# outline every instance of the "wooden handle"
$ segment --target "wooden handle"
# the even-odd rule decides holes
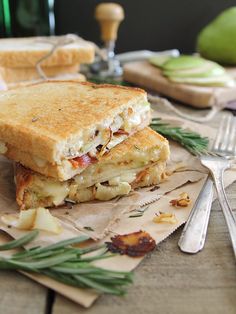
[[[95,17],[99,23],[100,24],[101,34],[101,38],[104,42],[111,41],[115,41],[117,38],[118,26],[119,28],[120,23],[124,18],[124,13],[123,9],[119,4],[113,3],[102,3],[98,5],[97,6],[95,10]]]

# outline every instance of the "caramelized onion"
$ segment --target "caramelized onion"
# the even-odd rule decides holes
[[[155,249],[156,245],[155,241],[147,232],[143,231],[139,230],[141,231],[131,233],[129,234],[121,235],[117,235],[111,238],[111,242],[106,242],[106,244],[108,248],[108,250],[114,253],[118,253],[122,255],[125,254],[129,256],[136,257],[144,256],[147,253]]]
[[[120,129],[112,134],[116,135],[114,136],[121,135],[127,135],[128,137],[129,133],[124,130]]]

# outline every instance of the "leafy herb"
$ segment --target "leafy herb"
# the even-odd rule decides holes
[[[179,143],[184,147],[191,153],[194,155],[198,155],[207,152],[207,150],[209,142],[208,138],[200,136],[197,132],[188,131],[180,127],[176,127],[169,124],[161,121],[162,120],[158,118],[154,118],[152,121],[151,126],[152,129],[168,138],[178,142]]]
[[[131,218],[142,217],[143,216],[143,212],[139,212],[139,213],[131,215],[128,217]]]
[[[150,191],[151,192],[153,192],[159,189],[161,187],[159,186],[155,186],[151,188]]]
[[[99,76],[94,75],[90,78],[88,78],[88,82],[89,81],[96,84],[107,84],[118,85],[127,86],[131,86],[131,84],[127,82],[120,79],[104,78],[99,77]]]
[[[131,218],[142,217],[144,213],[149,207],[150,206],[147,206],[143,208],[144,207],[142,207],[134,210],[135,213],[129,216],[129,218]]]
[[[140,147],[136,146],[138,145],[133,145],[135,146],[133,147],[139,151],[141,151]]]
[[[33,240],[38,234],[40,232],[37,230],[35,230],[29,233],[25,236],[17,240],[12,240],[12,241],[2,245],[0,245],[0,251],[8,250],[21,247],[26,244]]]
[[[113,271],[97,267],[92,264],[93,261],[106,258],[113,256],[113,254],[109,254],[105,245],[96,246],[92,246],[84,248],[73,247],[72,245],[82,243],[90,238],[86,236],[80,236],[53,244],[46,247],[37,247],[25,250],[14,254],[9,257],[0,256],[0,269],[4,270],[8,269],[21,270],[45,275],[65,284],[77,287],[94,289],[99,292],[101,292],[118,295],[123,295],[125,292],[124,286],[132,283],[132,272],[123,272]],[[22,246],[28,243],[38,235],[38,231],[35,230],[16,240],[14,240],[4,245],[0,246],[0,250],[8,250],[14,248],[22,248]],[[93,252],[92,256],[86,254],[90,253]]]
[[[89,226],[85,226],[84,229],[90,231],[94,231],[94,229],[93,228]]]

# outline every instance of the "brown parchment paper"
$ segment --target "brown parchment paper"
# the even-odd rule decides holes
[[[206,170],[201,165],[198,159],[190,154],[184,149],[175,143],[171,143],[171,159],[168,165],[168,171],[171,175],[154,191],[149,191],[153,188],[146,188],[135,191],[127,197],[123,197],[109,202],[93,202],[76,205],[72,209],[62,208],[51,210],[51,213],[59,219],[63,228],[63,232],[58,235],[42,231],[39,237],[30,245],[35,246],[40,245],[44,246],[61,240],[84,234],[88,234],[94,239],[100,242],[108,241],[112,235],[128,233],[142,229],[148,232],[155,240],[157,244],[167,237],[186,221],[192,207],[202,187],[207,176]],[[0,161],[0,217],[6,213],[17,214],[18,209],[14,199],[14,189],[12,163],[2,158]],[[85,290],[66,286],[51,279],[44,276],[25,273],[27,276],[69,298],[85,307],[90,307],[99,295],[93,291]],[[110,269],[131,271],[141,262],[142,258],[131,258],[127,256],[116,256],[109,259],[101,260],[96,262],[97,265]],[[216,131],[212,128],[187,121],[177,118],[172,118],[166,115],[154,112],[153,114],[175,124],[192,129],[209,138],[213,139]],[[189,207],[176,209],[169,205],[169,201],[179,196],[180,192],[187,192],[190,196],[192,202]],[[175,224],[157,224],[152,221],[153,217],[160,211],[165,212],[174,213],[178,222]],[[9,228],[0,221],[0,229],[6,232],[14,238],[21,236],[27,232],[13,228]],[[236,179],[236,171],[230,169],[225,176],[225,182],[227,186]],[[129,217],[133,211],[142,206],[148,206],[142,217],[134,218]],[[6,241],[6,237],[0,234],[0,242]],[[83,227],[91,227],[94,231],[89,231]]]

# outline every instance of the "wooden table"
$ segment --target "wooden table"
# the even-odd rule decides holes
[[[179,251],[177,244],[182,228],[176,232],[157,247],[156,251],[146,257],[136,270],[134,284],[129,288],[128,293],[125,297],[119,297],[104,295],[89,309],[85,309],[80,306],[49,290],[18,273],[5,271],[0,272],[0,314],[73,314],[77,313],[98,314],[121,314],[125,313],[146,314],[160,313],[189,314],[199,313],[206,314],[236,314],[236,266],[226,225],[217,200],[213,205],[206,245],[203,251],[196,255],[187,255]],[[226,190],[233,208],[236,209],[236,182]],[[211,123],[217,125],[221,114]],[[189,108],[184,110],[192,112]]]

